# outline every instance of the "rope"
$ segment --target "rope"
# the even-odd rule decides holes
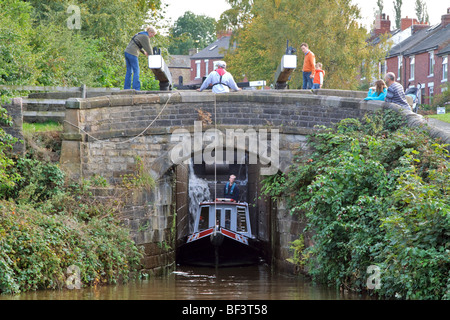
[[[217,223],[217,208],[216,210],[217,204],[217,200],[216,202],[217,196],[217,148],[215,148],[214,170],[214,181],[215,179],[214,187],[214,203],[215,209],[214,207],[215,213],[215,219]],[[217,128],[216,109],[216,95],[217,94],[213,93],[214,101],[214,122],[215,132],[217,135]],[[220,227],[220,223],[219,221],[219,225]]]
[[[169,102],[173,94],[170,94],[169,97],[163,107],[158,114],[142,132],[135,136],[129,139],[122,141],[114,142],[107,140],[102,140],[95,137],[91,135],[87,132],[78,126],[66,120],[63,121],[74,127],[78,129],[85,134],[94,140],[99,142],[108,143],[120,144],[125,143],[132,141],[140,136],[142,136],[154,123],[160,116],[165,109]],[[176,93],[180,94],[180,91]]]

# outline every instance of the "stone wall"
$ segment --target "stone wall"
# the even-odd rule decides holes
[[[117,201],[122,206],[120,216],[123,225],[129,228],[131,237],[137,245],[143,247],[144,253],[141,272],[152,275],[158,275],[165,274],[175,267],[175,238],[176,234],[175,219],[175,211],[174,182],[175,176],[173,172],[169,172],[152,187],[124,188],[120,186],[115,186],[107,188],[93,188],[93,195],[97,200],[106,199],[112,199]]]
[[[3,106],[7,111],[7,113],[12,119],[12,126],[8,126],[6,125],[0,124],[0,127],[7,133],[14,137],[19,139],[19,141],[13,145],[13,152],[20,155],[25,153],[25,144],[23,140],[24,139],[23,134],[23,117],[22,98],[13,98],[11,104],[7,104]]]
[[[102,96],[109,95],[130,94],[130,92],[123,90],[122,91],[117,88],[91,88],[81,87],[79,88],[68,88],[73,90],[71,91],[47,92],[32,92],[24,99],[23,106],[23,117],[25,122],[38,122],[55,121],[61,123],[63,122],[65,115],[65,101],[70,98],[77,98]]]

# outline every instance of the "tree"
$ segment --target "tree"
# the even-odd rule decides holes
[[[11,84],[78,86],[84,84],[91,86],[122,86],[125,70],[125,66],[123,53],[133,34],[141,30],[150,21],[160,20],[161,0],[58,0],[45,2],[40,0],[21,1],[17,0],[0,0],[0,83]],[[68,20],[73,14],[68,9],[70,4],[78,7],[81,23],[79,27],[69,29]],[[153,46],[159,46],[159,40],[164,38],[159,35],[153,41]]]
[[[398,30],[401,26],[401,14],[402,0],[394,0],[393,5],[394,5],[395,19],[396,27]]]
[[[231,30],[235,32],[251,21],[253,15],[251,10],[255,0],[227,0],[227,3],[231,5],[231,9],[229,9],[222,13],[218,22],[217,30]]]
[[[207,46],[216,39],[216,19],[202,15],[196,15],[188,10],[184,15],[178,18],[174,25],[170,30],[170,35],[172,38],[172,42],[168,49],[171,54],[182,54],[187,55],[189,50],[193,48],[203,48]]]
[[[380,15],[383,13],[384,5],[383,0],[377,0],[378,11]]]
[[[32,53],[33,49],[28,40],[33,37],[33,33],[31,14],[33,8],[27,3],[17,0],[0,0],[0,84],[34,84],[37,76],[37,71],[35,67],[36,58]]]
[[[357,80],[363,61],[369,65],[373,59],[373,51],[378,49],[368,45],[366,41],[368,31],[358,25],[357,20],[360,16],[360,9],[348,0],[280,0],[274,1],[254,0],[251,12],[252,19],[244,24],[236,37],[237,43],[236,49],[232,48],[226,56],[229,71],[233,73],[237,79],[242,79],[244,74],[250,80],[265,80],[269,83],[273,83],[274,74],[286,47],[286,40],[300,52],[300,45],[304,42],[308,43],[311,50],[315,53],[317,62],[321,62],[326,73],[325,86],[329,88],[354,89],[359,85]],[[301,87],[303,55],[298,53],[298,69],[293,73],[289,83],[291,88]]]
[[[424,0],[416,0],[415,3],[415,10],[417,18],[420,23],[429,22],[429,16],[427,10],[426,4]]]

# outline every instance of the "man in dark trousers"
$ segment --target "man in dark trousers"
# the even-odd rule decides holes
[[[131,85],[133,85],[133,89],[140,90],[141,84],[139,78],[139,74],[140,70],[138,57],[140,52],[141,52],[147,56],[152,54],[153,49],[150,42],[150,39],[155,36],[157,32],[155,28],[151,26],[149,26],[142,32],[135,34],[129,43],[124,52],[125,56],[126,68],[126,72],[124,84],[124,89],[131,89]]]
[[[224,197],[234,199],[236,202],[239,201],[239,189],[237,183],[235,182],[236,176],[234,175],[230,175],[229,182],[227,182],[224,188]]]

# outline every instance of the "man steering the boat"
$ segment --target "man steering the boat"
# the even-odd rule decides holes
[[[224,188],[224,197],[226,198],[230,198],[237,202],[239,201],[239,188],[236,182],[235,183],[236,176],[234,175],[230,175],[229,182],[227,182]]]

